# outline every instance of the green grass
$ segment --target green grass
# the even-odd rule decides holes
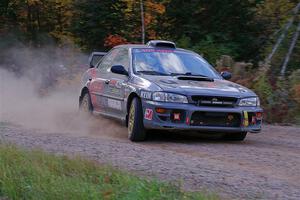
[[[71,159],[65,156],[56,156],[40,151],[32,151],[16,148],[15,146],[2,144],[0,142],[0,198],[5,197],[9,199],[36,199],[40,200],[47,199],[120,199],[128,200],[137,199],[155,199],[159,200],[164,199],[216,199],[216,196],[208,196],[201,193],[188,193],[180,190],[178,186],[163,183],[156,180],[149,180],[145,178],[140,178],[131,174],[119,171],[107,166],[103,167],[93,162],[77,157]]]

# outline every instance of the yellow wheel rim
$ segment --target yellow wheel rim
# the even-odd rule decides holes
[[[129,116],[128,127],[128,132],[129,136],[131,135],[134,125],[135,108],[133,104],[132,104],[130,108]]]

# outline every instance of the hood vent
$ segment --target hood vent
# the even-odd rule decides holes
[[[214,82],[214,79],[212,78],[207,77],[195,76],[180,76],[179,75],[178,80],[185,80],[200,81],[205,81]]]

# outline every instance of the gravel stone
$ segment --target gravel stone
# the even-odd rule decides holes
[[[223,199],[300,199],[300,128],[294,127],[264,126],[262,133],[258,134],[249,134],[244,142],[230,142],[219,139],[210,139],[180,134],[164,134],[158,133],[151,136],[146,142],[138,143],[132,143],[126,137],[126,131],[120,132],[120,136],[102,136],[92,135],[80,136],[64,133],[49,133],[39,130],[33,130],[6,123],[1,123],[0,130],[0,139],[28,148],[39,148],[52,153],[74,155],[78,154],[101,163],[105,163],[121,169],[126,170],[138,175],[155,177],[161,180],[183,185],[183,189],[195,191],[199,190],[216,193]]]

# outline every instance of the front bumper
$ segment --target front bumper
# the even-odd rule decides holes
[[[150,129],[184,130],[199,131],[229,132],[253,132],[255,133],[260,132],[262,123],[262,117],[256,119],[257,113],[261,113],[264,111],[259,107],[222,107],[200,106],[189,104],[174,103],[158,102],[146,100],[142,100],[144,116],[144,124],[145,128]],[[167,111],[164,113],[159,113],[155,110],[158,108],[162,108]]]

